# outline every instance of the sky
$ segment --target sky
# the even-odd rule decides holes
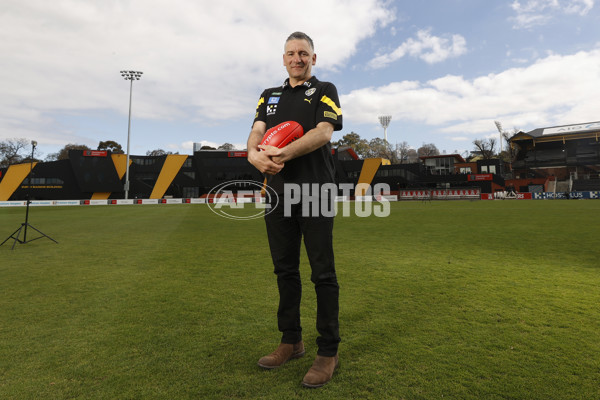
[[[287,76],[282,59],[284,41],[293,31],[304,31],[314,40],[317,61],[312,74],[337,86],[343,112],[344,129],[334,133],[333,141],[353,131],[368,140],[384,135],[377,116],[392,115],[386,136],[391,144],[406,142],[414,148],[433,142],[441,152],[463,154],[474,149],[473,140],[500,137],[494,121],[500,121],[504,130],[530,131],[537,128],[600,121],[600,4],[595,0],[395,0],[306,0],[302,1],[242,0],[1,0],[0,9],[0,140],[22,138],[38,141],[37,158],[43,158],[69,144],[84,144],[95,150],[100,141],[113,140],[127,147],[130,82],[121,78],[120,70],[143,71],[142,79],[133,82],[130,154],[141,155],[156,149],[192,155],[194,142],[215,147],[228,142],[244,150],[260,93],[265,88],[280,85]]]

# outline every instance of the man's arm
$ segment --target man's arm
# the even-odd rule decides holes
[[[284,166],[283,162],[275,162],[265,151],[260,151],[259,146],[266,131],[266,123],[262,121],[256,121],[253,125],[247,143],[248,161],[258,169],[262,174],[274,175],[278,173]]]
[[[300,138],[291,143],[285,147],[280,149],[273,146],[258,146],[266,151],[260,153],[267,156],[275,163],[283,167],[283,163],[309,153],[321,147],[330,141],[335,127],[330,122],[320,122],[315,128],[307,132]],[[256,143],[257,146],[262,139],[262,135]],[[250,149],[250,140],[248,143],[248,149]],[[247,156],[250,158],[250,151]]]

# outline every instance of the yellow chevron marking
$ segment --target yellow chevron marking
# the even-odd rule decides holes
[[[258,102],[257,107],[257,108],[262,104],[263,104],[265,100],[264,97],[261,97]]]
[[[126,162],[127,158],[126,154],[111,154],[111,157],[119,178],[120,179],[122,179],[126,172]],[[132,160],[130,158],[130,165],[132,164]]]
[[[126,172],[126,154],[111,154],[111,158],[113,162],[116,171],[120,180],[123,178]],[[91,197],[92,200],[104,200],[109,198],[112,192],[94,192]],[[129,164],[133,164],[131,158]]]
[[[164,164],[158,177],[152,192],[149,198],[152,199],[158,199],[162,198],[164,194],[182,167],[188,156],[186,155],[168,155],[165,160]]]
[[[38,163],[34,162],[32,167],[31,163],[11,165],[8,168],[5,175],[0,183],[0,201],[8,201],[14,192],[18,187],[25,179],[29,174],[31,169],[35,167]]]
[[[376,173],[381,165],[390,165],[390,161],[386,159],[380,158],[368,158],[363,161],[363,165],[361,171],[355,190],[355,196],[366,196],[367,191],[369,188]]]
[[[92,200],[107,200],[110,196],[112,192],[96,192],[92,194],[91,199]]]
[[[343,115],[342,114],[342,110],[338,107],[336,106],[335,102],[328,97],[324,95],[321,99],[321,103],[322,102],[331,107],[334,112],[339,116]]]

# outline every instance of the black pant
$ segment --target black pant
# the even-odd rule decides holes
[[[339,287],[336,276],[332,241],[333,217],[302,217],[302,204],[292,205],[291,216],[285,216],[283,204],[279,204],[275,209],[265,217],[269,243],[280,296],[278,312],[278,327],[282,334],[282,343],[296,343],[302,340],[300,318],[300,306],[302,287],[299,270],[301,242],[303,237],[312,272],[311,279],[315,286],[317,301],[317,317],[316,326],[320,336],[317,338],[318,354],[322,356],[333,356],[337,353],[338,345],[340,341],[338,316],[339,312]]]

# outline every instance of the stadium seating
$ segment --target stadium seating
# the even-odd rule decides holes
[[[600,189],[600,179],[578,179],[573,181],[573,185],[572,190],[575,191],[599,191]]]

